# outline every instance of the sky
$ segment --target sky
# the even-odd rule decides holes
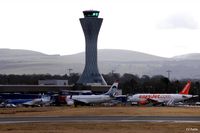
[[[98,49],[120,49],[136,51],[164,57],[171,57],[184,54],[193,53],[200,53],[200,0],[108,0],[30,0],[0,0],[0,48],[23,49],[36,51],[48,54],[52,54],[69,55],[85,51],[85,41],[83,32],[78,18],[83,18],[82,10],[100,10],[99,18],[104,18],[98,39]]]

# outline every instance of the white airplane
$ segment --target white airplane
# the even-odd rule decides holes
[[[23,104],[22,102],[22,105],[27,106],[41,106],[50,105],[51,101],[51,97],[46,95],[42,95],[41,98],[32,99],[32,100],[24,102]]]
[[[109,101],[115,98],[116,95],[117,97],[118,93],[118,82],[114,82],[110,89],[108,90],[109,91],[103,94],[97,95],[91,94],[93,95],[75,95],[67,96],[66,99],[66,103],[69,105],[73,105],[77,106],[78,104],[83,105],[88,105],[93,104],[104,103]]]
[[[49,105],[51,103],[51,99],[50,98],[52,97],[45,95],[41,95],[41,97],[30,99],[8,99],[4,101],[2,105],[4,105],[6,107],[10,107],[25,106],[38,106]]]
[[[189,95],[189,91],[191,87],[191,83],[189,80],[188,82],[181,92],[178,93],[180,94],[137,94],[130,96],[129,96],[127,101],[130,102],[136,103],[140,105],[144,105],[146,104],[153,103],[153,105],[174,105],[174,103],[179,103],[177,102],[183,101],[189,99],[193,97],[198,97],[198,95]]]

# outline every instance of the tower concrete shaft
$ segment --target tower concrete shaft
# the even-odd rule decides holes
[[[99,73],[97,61],[97,44],[98,36],[103,19],[102,18],[98,18],[99,11],[83,11],[85,17],[84,18],[80,18],[80,22],[85,36],[85,42],[86,46],[85,50],[85,67],[83,72],[80,78],[77,83],[84,84],[84,85],[91,84],[96,84],[107,85],[107,84],[100,73]]]

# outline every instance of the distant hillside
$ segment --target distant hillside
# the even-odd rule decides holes
[[[182,60],[200,60],[200,53],[191,53],[193,54],[189,54],[181,55],[173,57],[173,59]]]
[[[166,58],[164,58],[157,56],[152,55],[139,52],[124,50],[108,49],[100,49],[102,50],[98,50],[98,61],[104,61],[121,62],[127,62],[144,61],[157,61],[166,60]],[[64,56],[64,58],[73,62],[79,62],[79,63],[84,61],[85,57],[85,53],[84,52],[76,54]]]
[[[138,52],[125,50],[104,49],[98,51],[98,64],[100,72],[105,74],[110,72],[113,70],[116,72],[121,74],[126,73],[130,73],[140,75],[144,75],[144,74],[152,76],[153,75],[159,75],[161,74],[167,76],[166,70],[172,70],[171,77],[174,78],[200,78],[200,70],[199,72],[200,65],[200,61],[196,61],[200,59],[200,54],[192,54],[177,56],[173,58],[165,58],[147,54]],[[4,49],[0,49],[0,73],[3,74],[43,74],[47,73],[52,74],[65,74],[68,72],[67,69],[72,68],[74,72],[82,73],[84,66],[85,59],[85,55],[83,52],[81,53],[70,55],[61,56],[59,55],[48,55],[41,53],[33,51],[26,50]]]
[[[108,49],[102,49],[104,50],[99,50],[99,60],[102,61],[112,61],[127,62],[148,61],[161,61],[167,59],[165,58],[164,58],[157,56],[152,55],[139,52],[134,51],[124,50]]]
[[[33,57],[46,56],[45,54],[33,51],[27,50],[21,50],[7,49],[0,49],[0,59],[11,59],[20,58],[18,59],[30,57],[33,58]]]
[[[161,57],[152,55],[139,52],[125,50],[107,49],[100,49],[102,50],[98,50],[98,61],[104,61],[121,62],[127,62],[144,61],[159,61],[166,60],[166,58]],[[85,57],[85,53],[83,52],[80,53],[71,55],[62,56],[64,57],[61,57],[67,61],[75,63],[84,63]]]

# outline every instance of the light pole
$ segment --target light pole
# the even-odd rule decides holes
[[[168,78],[170,81],[170,73],[173,71],[170,70],[165,71],[168,73]]]
[[[111,71],[112,75],[114,74],[115,70],[113,70]]]
[[[71,74],[71,71],[74,69],[69,68],[70,69],[67,69],[70,77]]]

